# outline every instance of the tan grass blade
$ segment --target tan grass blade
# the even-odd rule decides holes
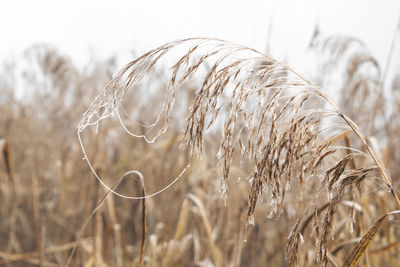
[[[381,227],[383,223],[389,214],[390,213],[386,214],[385,214],[378,218],[378,219],[370,228],[367,232],[362,238],[353,248],[352,250],[346,258],[342,266],[345,267],[352,267],[356,265],[358,261],[369,245],[374,237]]]
[[[123,251],[122,244],[121,227],[118,221],[115,204],[113,197],[113,195],[109,195],[111,196],[106,199],[106,202],[108,210],[112,225],[113,232],[114,234],[115,242],[114,244],[115,248],[116,266],[118,267],[122,267],[123,265]]]
[[[187,199],[184,199],[180,213],[178,221],[174,238],[174,240],[179,240],[181,237],[186,226],[187,220],[188,215],[190,210],[191,205]]]
[[[340,265],[332,254],[328,252],[327,255],[328,258],[331,264],[335,267],[339,267]]]
[[[210,245],[215,265],[216,266],[221,266],[222,261],[222,256],[220,251],[216,245],[213,239],[212,234],[212,227],[208,218],[208,216],[205,208],[201,200],[196,196],[192,194],[188,194],[187,197],[194,202],[199,209],[201,217],[205,226]]]
[[[100,211],[95,213],[94,226],[94,233],[95,231],[93,242],[94,252],[94,265],[97,266],[106,266],[106,262],[104,261],[104,257],[103,253],[107,250],[103,249],[105,242],[103,238],[104,234],[105,236],[104,229],[104,223],[103,219],[102,210],[98,210],[96,211]],[[98,187],[97,189],[98,193],[96,199],[100,199],[101,194],[102,188]],[[104,202],[100,200],[100,203],[99,208],[102,203]],[[103,199],[106,200],[106,198]]]

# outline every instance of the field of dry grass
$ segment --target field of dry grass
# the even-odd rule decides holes
[[[67,57],[49,46],[33,46],[25,52],[23,67],[10,61],[1,71],[0,85],[0,266],[11,266],[347,266],[400,266],[399,194],[400,190],[400,117],[400,73],[392,80],[383,80],[389,77],[361,41],[345,36],[322,37],[316,33],[309,47],[318,55],[320,74],[309,79],[295,71],[295,66],[289,66],[253,49],[220,40],[195,38],[165,44],[132,61],[118,71],[114,60],[94,62],[82,69],[75,67]]]

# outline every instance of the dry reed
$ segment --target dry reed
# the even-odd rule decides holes
[[[329,261],[327,244],[332,233],[334,217],[339,203],[345,194],[346,188],[358,188],[368,178],[380,177],[391,193],[399,209],[400,202],[390,179],[383,166],[356,124],[340,110],[326,94],[288,66],[252,49],[217,39],[193,38],[168,43],[148,52],[125,66],[119,71],[86,111],[78,127],[79,140],[86,127],[99,124],[101,120],[116,115],[128,134],[143,139],[149,143],[153,143],[166,132],[174,106],[179,87],[188,81],[196,73],[200,76],[201,86],[195,90],[186,119],[183,140],[191,154],[190,164],[194,157],[202,156],[204,136],[210,128],[221,128],[221,138],[218,155],[219,164],[222,165],[222,195],[226,197],[234,151],[238,149],[242,158],[251,162],[250,186],[247,216],[248,223],[254,224],[254,213],[257,202],[262,198],[263,193],[270,192],[271,198],[270,217],[281,213],[285,203],[285,196],[295,183],[301,186],[311,178],[325,177],[320,180],[318,195],[326,193],[322,188],[326,188],[329,204],[318,229],[318,260],[324,267]],[[182,47],[186,50],[170,68],[163,107],[150,129],[161,123],[157,134],[150,138],[145,134],[134,134],[126,128],[119,113],[119,108],[124,97],[129,88],[138,83],[148,75],[156,63],[177,47]],[[287,251],[289,263],[294,264],[298,262],[298,250],[301,235],[299,231],[300,217],[290,235]],[[366,152],[349,147],[333,146],[332,141],[349,129],[358,138]],[[352,59],[354,63],[348,71],[348,76],[352,78],[356,68],[366,62],[371,61],[376,65],[370,57],[358,56]],[[348,169],[349,164],[356,157],[368,158],[369,162],[365,167]],[[331,166],[323,163],[334,154],[337,158],[341,149],[348,153]],[[339,45],[335,42],[335,53],[343,53],[350,44],[346,42]],[[206,61],[210,66],[208,70],[201,72]],[[311,101],[321,103],[315,108],[309,105]],[[86,161],[90,162],[83,147]],[[335,134],[332,130],[343,130]],[[334,133],[331,137],[326,133]]]
[[[20,66],[15,68],[10,64],[0,71],[0,136],[9,144],[7,153],[0,155],[0,219],[0,255],[0,263],[9,266],[41,265],[46,266],[65,266],[73,250],[69,266],[91,266],[95,264],[136,266],[286,266],[290,264],[300,266],[340,265],[350,257],[361,266],[395,266],[399,260],[398,231],[398,214],[390,213],[374,234],[372,242],[365,242],[371,234],[369,230],[380,216],[396,209],[396,202],[388,199],[388,191],[395,196],[399,182],[398,134],[400,126],[397,114],[400,106],[396,80],[376,83],[380,70],[363,43],[353,38],[330,37],[322,50],[323,39],[314,42],[326,71],[315,79],[322,88],[341,90],[333,100],[327,97],[328,93],[313,85],[286,65],[251,49],[219,40],[192,39],[167,44],[144,55],[112,77],[117,60],[93,61],[84,69],[77,69],[67,57],[49,46],[36,46],[27,50],[23,59],[26,63],[21,77],[17,77]],[[112,80],[85,115],[79,128],[86,155],[104,184],[120,195],[143,200],[130,201],[110,195],[93,177],[74,138],[74,126],[99,88]],[[142,171],[144,179],[138,182],[126,177],[114,188],[118,180],[111,179],[132,168]],[[27,88],[27,95],[22,100],[14,93],[18,85]],[[392,85],[390,98],[382,94],[382,84]],[[338,84],[330,84],[338,73]],[[10,229],[14,229],[14,238],[10,238]],[[81,227],[90,214],[86,227]],[[339,61],[332,61],[339,54]],[[99,127],[83,127],[89,124]]]

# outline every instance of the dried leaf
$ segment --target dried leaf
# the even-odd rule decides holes
[[[355,266],[362,255],[365,251],[368,246],[371,242],[373,238],[379,230],[388,215],[389,214],[385,214],[380,217],[370,228],[367,232],[362,238],[353,248],[352,250],[346,258],[342,266],[345,267],[350,267]]]

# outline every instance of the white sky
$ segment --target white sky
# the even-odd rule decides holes
[[[220,38],[253,47],[261,51],[265,50],[269,23],[272,21],[270,44],[272,56],[289,63],[296,69],[303,70],[309,66],[305,50],[318,20],[322,34],[346,34],[362,39],[367,45],[383,66],[387,57],[395,29],[398,23],[400,12],[400,0],[302,0],[219,0],[185,1],[171,0],[157,1],[151,0],[129,1],[40,0],[30,1],[0,1],[0,58],[12,54],[16,55],[31,45],[38,43],[46,43],[54,45],[63,53],[70,55],[77,64],[88,61],[91,54],[103,57],[134,50],[140,53],[166,42],[181,38],[202,36]],[[130,55],[126,62],[133,59]]]

